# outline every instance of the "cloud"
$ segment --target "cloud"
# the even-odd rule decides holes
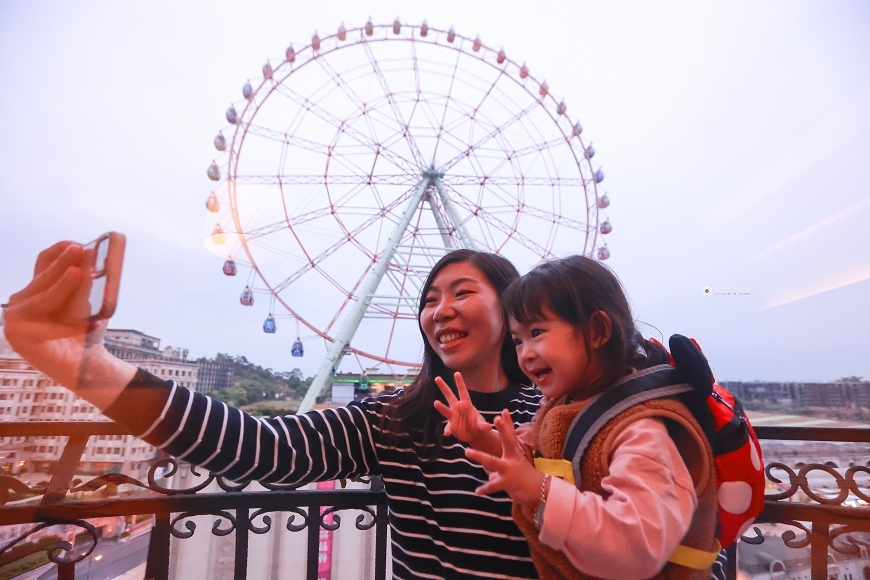
[[[870,264],[864,264],[848,272],[840,273],[829,279],[819,281],[812,285],[779,296],[762,306],[762,311],[791,303],[866,280],[870,278]]]
[[[797,142],[792,147],[716,208],[707,219],[709,226],[715,229],[721,229],[766,199],[861,132],[870,124],[870,86],[867,86],[834,114]]]
[[[869,205],[870,205],[870,195],[868,197],[814,224],[779,242],[756,254],[749,258],[747,262],[754,262],[779,250],[821,229],[836,222],[845,217]]]

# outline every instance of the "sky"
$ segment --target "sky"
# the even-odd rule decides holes
[[[288,356],[294,332],[262,333],[263,308],[238,305],[241,280],[224,277],[221,259],[203,246],[208,217],[203,203],[213,187],[204,172],[215,155],[212,138],[227,125],[223,114],[247,79],[258,79],[264,60],[281,61],[288,44],[306,45],[314,31],[330,35],[343,22],[348,28],[394,20],[454,29],[525,62],[579,117],[605,174],[613,231],[607,238],[611,265],[626,287],[642,332],[661,339],[677,332],[697,338],[720,380],[830,381],[843,376],[870,376],[866,337],[870,311],[870,6],[864,2],[561,2],[463,1],[187,2],[5,1],[0,6],[0,241],[0,298],[27,284],[37,252],[60,239],[87,241],[108,230],[125,232],[128,242],[119,307],[111,327],[138,329],[196,357],[228,352],[282,372],[296,367],[313,376],[320,361],[313,348],[301,359]]]

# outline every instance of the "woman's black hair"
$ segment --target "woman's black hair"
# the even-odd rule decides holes
[[[442,445],[443,435],[443,420],[434,408],[434,401],[444,399],[433,379],[440,376],[454,389],[453,371],[447,367],[428,342],[419,321],[419,316],[424,309],[426,296],[436,276],[447,266],[458,263],[467,262],[480,270],[499,297],[511,282],[519,278],[519,273],[510,261],[499,255],[465,249],[459,249],[446,254],[434,265],[423,286],[418,306],[418,323],[423,340],[423,362],[419,373],[403,395],[392,400],[385,410],[382,426],[392,439],[406,433],[411,435],[419,454],[426,459],[436,457]],[[506,331],[500,354],[502,369],[510,382],[528,382],[518,364],[515,347],[509,335]]]
[[[523,324],[543,319],[545,309],[570,323],[583,335],[587,356],[591,357],[590,326],[595,324],[597,333],[603,332],[602,317],[594,315],[600,311],[606,313],[611,321],[611,334],[609,340],[596,350],[602,374],[600,388],[633,371],[669,362],[669,355],[662,345],[644,339],[636,327],[626,295],[618,278],[608,267],[586,256],[575,255],[565,258],[544,262],[511,284],[502,295],[502,303],[506,315]]]

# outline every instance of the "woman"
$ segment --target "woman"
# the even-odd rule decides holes
[[[418,310],[425,358],[420,374],[407,391],[353,403],[346,407],[271,419],[258,419],[157,377],[111,356],[101,344],[106,324],[87,326],[87,273],[81,270],[82,246],[64,241],[41,253],[33,280],[24,290],[12,296],[6,313],[5,335],[15,350],[37,368],[85,398],[150,443],[186,461],[203,466],[232,480],[296,483],[371,475],[382,476],[389,502],[394,578],[537,578],[527,544],[511,518],[511,503],[507,495],[479,496],[474,490],[488,480],[483,469],[465,458],[465,445],[444,432],[444,422],[432,405],[442,398],[434,380],[438,376],[452,384],[453,371],[461,372],[471,389],[471,400],[489,422],[504,408],[517,424],[529,421],[537,409],[540,393],[524,383],[501,313],[499,294],[519,274],[506,258],[462,249],[449,253],[434,266],[424,285]]]

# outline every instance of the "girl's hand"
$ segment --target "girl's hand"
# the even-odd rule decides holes
[[[494,435],[492,427],[472,404],[468,391],[461,374],[456,371],[455,377],[459,399],[455,396],[445,381],[440,377],[436,377],[435,381],[445,398],[447,405],[438,400],[434,402],[435,409],[448,420],[444,430],[446,436],[452,435],[458,439],[475,447],[475,443],[482,444]]]
[[[135,367],[112,357],[106,350],[102,343],[108,321],[90,322],[88,297],[91,286],[90,271],[83,264],[87,257],[81,245],[70,242],[60,242],[40,253],[36,263],[33,279],[25,288],[11,296],[4,312],[6,338],[14,350],[32,365],[61,384],[79,393],[101,408],[108,407],[135,373]]]
[[[540,502],[542,481],[544,474],[537,470],[526,455],[519,442],[509,413],[505,410],[495,420],[495,425],[501,439],[502,448],[500,457],[473,449],[466,450],[466,456],[482,465],[489,475],[489,481],[475,490],[480,494],[490,494],[503,489],[516,504],[536,506]]]

